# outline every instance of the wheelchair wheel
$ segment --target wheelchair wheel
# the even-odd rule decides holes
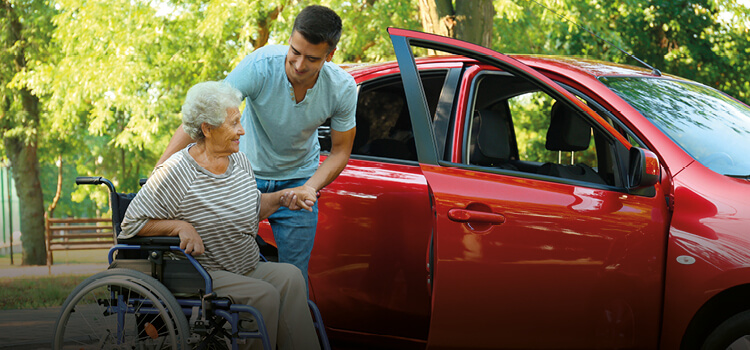
[[[152,277],[137,271],[126,269],[111,269],[97,274],[85,280],[70,294],[62,307],[61,314],[55,326],[52,349],[188,349],[187,340],[190,333],[187,321],[178,302],[165,286]]]

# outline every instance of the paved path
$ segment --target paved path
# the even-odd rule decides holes
[[[0,310],[0,349],[49,349],[51,344],[53,329],[59,314],[60,307],[53,308],[49,308],[18,310]]]
[[[0,310],[0,349],[17,349],[26,350],[49,349],[54,326],[60,311],[59,307],[16,310]],[[68,265],[53,265],[51,269],[51,275],[80,274],[92,274],[106,270],[107,264],[72,264]],[[37,276],[48,276],[50,272],[46,266],[32,266],[28,267],[14,267],[0,268],[0,279]]]

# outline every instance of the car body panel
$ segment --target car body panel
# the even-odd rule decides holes
[[[652,347],[658,338],[658,318],[661,294],[663,239],[651,233],[665,231],[666,209],[654,210],[657,199],[499,174],[490,174],[455,168],[423,166],[423,170],[434,193],[437,210],[436,272],[429,344],[439,348],[551,348]],[[448,217],[448,211],[455,208],[466,208],[500,214],[506,219],[501,225],[489,225],[455,222]],[[454,320],[472,320],[458,323]]]
[[[353,159],[336,181],[321,191],[318,232],[326,232],[324,244],[315,243],[315,259],[311,260],[309,271],[311,283],[321,310],[346,310],[346,313],[333,313],[325,319],[326,325],[334,329],[385,334],[404,338],[423,339],[426,335],[426,325],[429,314],[429,299],[424,261],[432,224],[426,182],[418,166],[389,164]],[[395,317],[402,321],[396,324],[381,321],[389,317]],[[350,318],[351,314],[371,315],[365,318]],[[336,298],[320,298],[319,295],[336,295]],[[326,198],[337,198],[334,203]],[[343,213],[347,215],[329,215]]]
[[[666,267],[663,348],[677,348],[681,342],[689,323],[702,306],[722,292],[747,283],[750,272],[750,238],[749,231],[750,213],[747,209],[747,200],[750,196],[749,181],[721,176],[696,162],[683,170],[675,180],[675,208],[669,238],[668,256]],[[685,262],[686,257],[694,259]]]

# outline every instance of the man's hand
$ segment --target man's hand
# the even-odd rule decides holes
[[[193,226],[187,222],[179,228],[178,235],[180,239],[180,248],[184,250],[186,254],[196,255],[200,255],[205,252],[205,248],[201,238]]]

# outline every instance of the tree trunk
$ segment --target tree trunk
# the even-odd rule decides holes
[[[22,265],[46,265],[46,251],[44,231],[44,213],[42,189],[39,179],[39,168],[37,156],[37,139],[34,135],[32,140],[26,141],[16,137],[7,137],[3,140],[11,166],[12,173],[19,199],[20,225],[22,247],[23,251],[22,260]],[[24,94],[31,95],[27,90]]]
[[[481,45],[490,48],[495,10],[491,0],[456,1],[455,9],[451,0],[419,0],[420,16],[424,32],[436,34],[459,39]]]
[[[420,16],[424,32],[426,32],[455,38],[455,25],[456,18],[454,9],[451,0],[419,0]]]
[[[23,251],[22,260],[22,265],[46,265],[46,252],[44,232],[44,213],[42,189],[39,178],[39,166],[37,154],[38,141],[39,109],[39,100],[26,87],[16,90],[12,99],[20,99],[20,110],[15,108],[5,111],[6,118],[10,120],[10,125],[3,123],[3,141],[6,153],[11,163],[11,168],[19,199],[20,222],[21,238]],[[2,9],[9,25],[9,42],[12,46],[23,41],[22,32],[23,27],[14,8],[6,1],[2,1]],[[15,72],[19,72],[26,68],[25,52],[22,44],[14,53]],[[12,127],[21,128],[24,132],[18,132],[11,135],[4,131]]]
[[[456,38],[474,43],[486,47],[490,47],[492,42],[493,20],[495,13],[494,7],[491,0],[475,0],[471,1],[456,1]]]

